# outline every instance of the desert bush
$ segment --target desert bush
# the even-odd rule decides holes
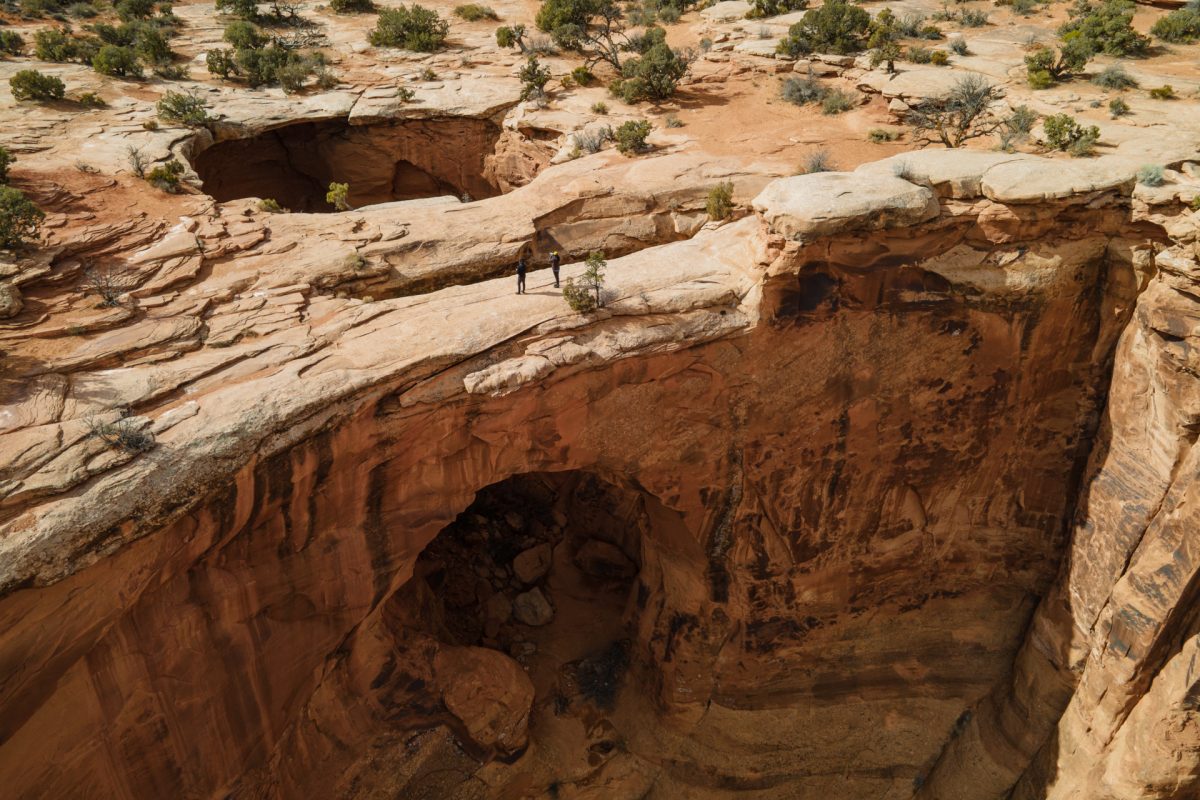
[[[11,166],[16,160],[14,156],[4,147],[0,145],[0,185],[8,183],[8,172]]]
[[[959,20],[963,27],[981,27],[989,24],[989,19],[987,13],[977,10],[964,9],[960,13]]]
[[[72,37],[67,29],[48,28],[34,32],[34,55],[39,60],[55,62],[73,62],[90,63],[92,58],[98,50],[100,44],[98,39],[85,37]]]
[[[646,120],[630,120],[625,122],[614,131],[613,136],[617,150],[624,155],[631,156],[645,151],[649,148],[646,140],[652,129],[651,123]]]
[[[89,424],[91,434],[108,445],[130,453],[146,452],[154,447],[156,443],[152,431],[144,430],[133,418],[123,417],[112,422],[104,423],[92,420]]]
[[[530,55],[520,70],[518,76],[522,85],[520,97],[523,100],[544,96],[545,92],[544,88],[551,78],[550,69],[541,65],[536,56]]]
[[[1135,4],[1130,0],[1077,0],[1070,13],[1070,20],[1059,28],[1059,33],[1064,41],[1079,40],[1094,53],[1099,52],[1118,57],[1145,54],[1149,45],[1149,38],[1135,31],[1132,26]]]
[[[208,102],[203,98],[193,93],[186,94],[168,90],[159,101],[156,106],[158,116],[165,121],[177,123],[192,127],[201,127],[210,120],[207,112]]]
[[[369,34],[369,40],[372,45],[383,47],[394,47],[417,52],[434,52],[443,46],[449,30],[449,24],[434,11],[414,3],[410,6],[402,5],[395,9],[385,9],[380,11],[376,26]]]
[[[145,180],[153,186],[168,193],[176,193],[180,187],[180,178],[184,171],[183,165],[172,158],[164,164],[155,166],[145,174]]]
[[[228,79],[239,74],[235,53],[230,49],[217,49],[208,50],[205,57],[207,69],[209,73],[222,79]]]
[[[949,56],[947,52],[938,50],[940,51],[932,51],[929,64],[936,66],[945,66],[949,64]]]
[[[1084,127],[1068,114],[1062,113],[1047,117],[1043,123],[1045,142],[1052,149],[1067,152],[1076,157],[1090,154],[1100,137],[1098,126]]]
[[[108,44],[104,44],[92,60],[92,68],[98,73],[111,76],[124,77],[141,77],[143,72],[142,67],[132,48]]]
[[[257,0],[215,0],[215,10],[220,14],[224,14],[238,17],[247,20],[254,20],[260,18]]]
[[[605,279],[604,271],[606,264],[604,253],[600,251],[592,251],[588,256],[585,263],[585,269],[577,282],[574,278],[567,278],[563,283],[562,290],[563,296],[571,309],[580,313],[586,313],[604,305],[603,286]]]
[[[882,128],[873,128],[868,131],[867,137],[870,142],[878,144],[895,141],[900,137],[900,132],[895,130]]]
[[[47,75],[35,70],[20,70],[10,78],[9,83],[14,98],[19,101],[31,100],[38,101],[61,100],[65,95],[65,86],[62,80],[54,76]]]
[[[348,202],[348,195],[349,187],[347,183],[330,182],[326,196],[326,202],[333,206],[338,212],[352,210]]]
[[[1160,187],[1165,181],[1165,171],[1163,166],[1159,165],[1144,165],[1137,171],[1137,183],[1151,187]]]
[[[1122,64],[1113,64],[1104,69],[1092,78],[1092,83],[1103,88],[1113,90],[1120,90],[1138,87],[1138,82],[1126,70]]]
[[[561,46],[575,49],[579,44],[579,37],[586,28],[601,4],[595,0],[544,0],[535,17],[535,24],[538,29],[551,35],[555,42]]]
[[[0,248],[14,248],[20,246],[37,237],[44,214],[41,210],[20,191],[8,186],[0,186]]]
[[[20,55],[24,49],[25,43],[20,34],[14,31],[0,30],[0,54],[9,55]]]
[[[918,46],[910,46],[906,52],[906,58],[909,62],[917,64],[927,64],[931,61],[933,52],[930,49]]]
[[[847,0],[827,0],[820,8],[807,11],[801,21],[789,27],[788,34],[778,45],[778,52],[793,57],[814,52],[841,54],[857,53],[863,49],[871,21],[869,13],[859,6],[850,4]]]
[[[1036,89],[1047,88],[1055,83],[1066,80],[1084,68],[1095,52],[1083,39],[1075,38],[1062,46],[1057,52],[1051,47],[1039,47],[1024,57],[1028,81],[1031,87]]]
[[[142,20],[153,16],[155,9],[155,0],[118,0],[113,7],[121,21],[126,22],[134,20]]]
[[[502,26],[497,29],[495,34],[498,47],[507,48],[518,47],[523,53],[525,50],[525,44],[524,40],[525,30],[525,26],[520,24],[512,26]]]
[[[605,115],[608,113],[609,109],[608,105],[602,101],[598,101],[591,106],[591,112],[601,115]]]
[[[266,35],[253,23],[245,20],[235,20],[226,25],[223,32],[223,40],[236,49],[252,49],[262,47],[269,43],[270,37]]]
[[[375,3],[371,0],[330,0],[330,7],[335,13],[342,14],[368,13],[376,10]]]
[[[814,174],[828,172],[835,170],[835,167],[827,150],[821,149],[812,152],[807,155],[798,170],[798,174]]]
[[[999,97],[999,91],[982,76],[973,74],[958,79],[945,98],[931,98],[913,105],[908,115],[908,121],[913,125],[917,139],[926,143],[938,142],[949,148],[959,147],[968,140],[993,134],[1003,123],[991,112],[991,106]]]
[[[1124,99],[1117,97],[1110,101],[1108,107],[1110,115],[1114,120],[1130,113],[1130,107]]]
[[[593,73],[585,66],[580,65],[572,69],[571,74],[572,79],[580,86],[586,86],[596,79]]]
[[[959,56],[966,56],[970,54],[969,46],[965,39],[961,37],[956,37],[949,42],[949,47],[952,52]]]
[[[264,198],[259,201],[258,206],[259,210],[268,213],[279,213],[286,210],[273,198]]]
[[[146,159],[141,148],[133,146],[127,146],[126,151],[126,158],[130,168],[131,172],[139,178],[145,178],[145,173]]]
[[[665,120],[665,126],[672,129],[684,127],[684,123],[677,115],[668,115]]]
[[[454,10],[455,15],[467,21],[473,22],[483,20],[498,20],[500,16],[490,7],[474,3],[470,3],[457,6]]]
[[[126,276],[123,272],[109,268],[88,267],[83,270],[84,277],[82,282],[86,293],[99,295],[102,307],[115,307],[120,305],[122,296],[128,289]]]
[[[77,2],[71,4],[66,8],[66,12],[69,16],[80,19],[90,19],[98,16],[99,10],[92,2]]]
[[[1151,35],[1166,42],[1184,44],[1193,42],[1200,38],[1200,4],[1190,3],[1186,7],[1175,10],[1156,21],[1149,31]]]
[[[752,8],[747,14],[747,18],[759,18],[770,17],[807,9],[809,4],[809,0],[752,0]]]
[[[1160,100],[1170,100],[1175,99],[1176,96],[1173,87],[1170,85],[1163,85],[1163,86],[1152,89],[1148,92],[1150,98]]]
[[[641,57],[625,60],[622,70],[622,77],[610,85],[610,90],[624,101],[631,104],[646,100],[666,100],[674,94],[680,80],[686,75],[691,63],[690,56],[668,46],[662,40],[650,47]]]
[[[577,155],[585,153],[589,154],[599,152],[605,143],[613,138],[613,131],[609,126],[588,129],[575,133],[572,138],[573,147]]]
[[[833,89],[827,93],[821,101],[821,110],[824,115],[837,115],[851,110],[858,106],[858,98],[855,94],[839,89]]]
[[[706,211],[710,220],[723,220],[728,218],[731,214],[734,206],[733,201],[733,184],[729,181],[724,181],[715,185],[709,190],[706,202]]]
[[[828,93],[828,89],[821,85],[815,78],[809,76],[801,78],[794,77],[786,79],[781,86],[781,95],[784,100],[797,105],[806,105],[821,102]]]

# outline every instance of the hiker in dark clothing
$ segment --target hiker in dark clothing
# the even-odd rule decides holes
[[[560,265],[561,261],[558,251],[552,251],[549,260],[553,275],[555,288],[559,288]]]
[[[525,289],[526,285],[526,276],[527,266],[523,253],[519,258],[516,269],[517,279],[517,293],[522,294],[526,293]]]

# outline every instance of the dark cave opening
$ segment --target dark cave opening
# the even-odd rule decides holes
[[[501,129],[489,120],[465,118],[402,120],[357,126],[343,119],[298,122],[267,130],[250,137],[218,141],[191,157],[192,166],[202,181],[204,191],[218,201],[225,202],[245,198],[271,199],[294,212],[323,213],[335,210],[325,197],[331,182],[349,184],[348,203],[355,208],[382,203],[448,196],[467,201],[494,196],[501,192],[487,176],[487,156],[493,154]]]

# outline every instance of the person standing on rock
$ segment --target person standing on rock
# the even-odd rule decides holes
[[[561,260],[558,252],[553,250],[550,254],[549,261],[553,275],[555,288],[560,288],[560,268]]]
[[[516,270],[517,278],[517,294],[525,294],[527,266],[523,252],[519,257]]]

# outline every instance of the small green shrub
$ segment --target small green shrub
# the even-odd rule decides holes
[[[330,182],[326,196],[326,202],[333,206],[338,212],[352,210],[348,202],[348,195],[349,187],[347,183]]]
[[[981,27],[989,24],[989,19],[987,13],[977,10],[964,9],[960,13],[959,21],[965,27]]]
[[[607,264],[602,251],[592,251],[588,256],[585,263],[585,270],[578,280],[567,278],[563,283],[562,290],[563,296],[571,309],[579,313],[586,313],[604,305],[603,286],[605,279],[604,270]]]
[[[734,206],[733,201],[733,184],[729,180],[717,184],[710,189],[706,202],[706,210],[710,220],[723,220],[728,218],[731,214]]]
[[[821,109],[823,114],[830,115],[837,115],[851,110],[858,105],[858,98],[853,94],[836,88],[825,95],[821,102]]]
[[[599,115],[605,115],[608,113],[609,109],[608,105],[602,101],[598,101],[591,106],[591,111]]]
[[[595,75],[585,66],[577,66],[571,72],[571,78],[580,86],[587,86],[595,80]]]
[[[815,174],[833,171],[835,169],[830,156],[827,150],[821,149],[809,153],[798,169],[798,174]]]
[[[1188,6],[1173,11],[1156,21],[1150,30],[1151,35],[1164,41],[1172,43],[1185,44],[1194,42],[1200,38],[1200,6],[1192,2]]]
[[[684,127],[684,123],[680,118],[675,115],[668,115],[665,120],[665,126],[672,129]]]
[[[419,52],[434,52],[442,47],[449,32],[449,24],[434,11],[415,4],[408,6],[401,5],[395,9],[385,9],[380,11],[376,26],[369,34],[369,40],[372,45],[380,47],[394,47]]]
[[[35,70],[20,70],[10,78],[9,83],[14,98],[19,101],[41,101],[60,100],[65,96],[65,86],[62,80],[54,76],[47,75]]]
[[[180,178],[184,171],[183,165],[177,161],[172,159],[164,164],[155,166],[145,174],[145,180],[153,186],[165,192],[172,193],[178,192],[180,185]]]
[[[37,237],[45,214],[20,191],[9,186],[0,186],[0,248],[12,248],[20,246]]]
[[[454,10],[455,15],[467,21],[472,22],[484,20],[498,20],[500,16],[490,7],[474,3],[470,3],[457,6]]]
[[[652,129],[651,123],[646,120],[629,120],[619,126],[613,134],[617,150],[624,155],[631,156],[649,149],[646,140]]]
[[[71,17],[82,19],[90,19],[98,16],[99,10],[92,2],[77,2],[67,6],[66,13]]]
[[[1170,100],[1175,99],[1176,96],[1173,87],[1170,85],[1166,85],[1149,90],[1149,95],[1152,99],[1163,100]]]
[[[929,63],[934,66],[945,66],[949,64],[949,56],[947,52],[943,51],[933,51],[930,56]]]
[[[647,49],[641,57],[626,60],[623,66],[622,77],[610,85],[610,90],[625,102],[631,104],[646,100],[666,100],[674,94],[678,85],[690,67],[690,60],[682,53],[669,47],[662,41],[658,41]]]
[[[143,73],[142,67],[132,48],[108,44],[104,44],[92,60],[92,68],[98,73],[111,76],[122,77],[141,77]]]
[[[224,80],[239,74],[237,63],[234,51],[230,49],[213,48],[206,52],[206,65],[209,73]]]
[[[905,55],[907,60],[912,63],[919,64],[928,64],[932,59],[933,52],[930,49],[918,46],[913,46],[908,48]]]
[[[502,26],[497,29],[495,34],[497,45],[502,48],[506,49],[516,47],[524,52],[526,48],[524,42],[525,26],[520,24],[512,26]],[[584,69],[586,72],[586,67],[580,67],[576,69]]]
[[[770,17],[807,9],[809,4],[809,0],[752,0],[752,9],[746,14],[747,18],[759,18]]]
[[[0,30],[0,54],[9,55],[20,55],[24,49],[25,43],[20,34],[14,31]]]
[[[807,11],[801,21],[790,26],[787,35],[778,46],[777,51],[792,58],[815,52],[839,54],[859,53],[864,49],[866,36],[871,22],[870,14],[864,9],[845,0],[827,0],[820,8]]]
[[[806,105],[821,102],[830,92],[814,78],[810,76],[801,78],[795,77],[786,79],[781,86],[781,96],[785,101],[798,105]]]
[[[373,0],[330,0],[330,8],[336,13],[341,14],[368,13],[375,10],[375,5]]]
[[[15,157],[4,147],[0,145],[0,185],[8,183],[8,170],[15,161]]]
[[[890,129],[880,128],[873,128],[868,131],[868,141],[878,144],[896,141],[900,135],[898,131]]]
[[[124,417],[110,423],[91,422],[90,427],[90,434],[112,447],[131,453],[145,452],[153,449],[156,443],[153,433],[140,427],[133,418]]]
[[[92,92],[84,92],[78,96],[77,101],[80,105],[91,108],[103,108],[108,106],[107,102],[97,94]]]
[[[966,56],[970,54],[969,47],[965,39],[961,37],[956,37],[950,41],[949,46],[950,50],[955,54],[959,56]]]
[[[543,97],[545,93],[545,85],[549,82],[551,75],[549,68],[541,65],[535,55],[531,55],[519,71],[518,76],[522,84],[522,90],[520,96],[521,100]]]
[[[119,0],[114,4],[114,9],[121,20],[127,22],[134,20],[142,20],[153,16],[155,9],[155,0]]]
[[[258,210],[268,213],[279,213],[284,211],[280,204],[274,198],[264,198],[259,201],[258,206]]]
[[[1138,82],[1126,70],[1122,64],[1114,64],[1107,67],[1092,78],[1092,83],[1103,88],[1111,90],[1121,90],[1138,87]]]
[[[1136,8],[1132,0],[1077,0],[1070,12],[1070,20],[1058,30],[1064,42],[1078,41],[1094,52],[1100,52],[1117,57],[1145,54],[1151,40],[1133,29],[1132,22]]]
[[[269,42],[269,38],[254,23],[244,20],[235,20],[225,26],[222,39],[236,49],[253,49],[262,47]]]
[[[1092,151],[1100,136],[1098,127],[1094,126],[1084,127],[1068,114],[1062,113],[1047,117],[1043,123],[1046,144],[1053,149],[1068,152],[1076,156],[1086,155]]]
[[[156,107],[158,116],[165,121],[181,124],[191,127],[201,127],[209,121],[207,100],[193,93],[186,94],[168,90],[158,102]]]
[[[1137,183],[1151,187],[1159,187],[1165,183],[1165,169],[1160,165],[1145,165],[1137,171]]]
[[[1115,119],[1128,115],[1130,112],[1130,107],[1124,99],[1119,97],[1111,100],[1108,106],[1110,116]]]

